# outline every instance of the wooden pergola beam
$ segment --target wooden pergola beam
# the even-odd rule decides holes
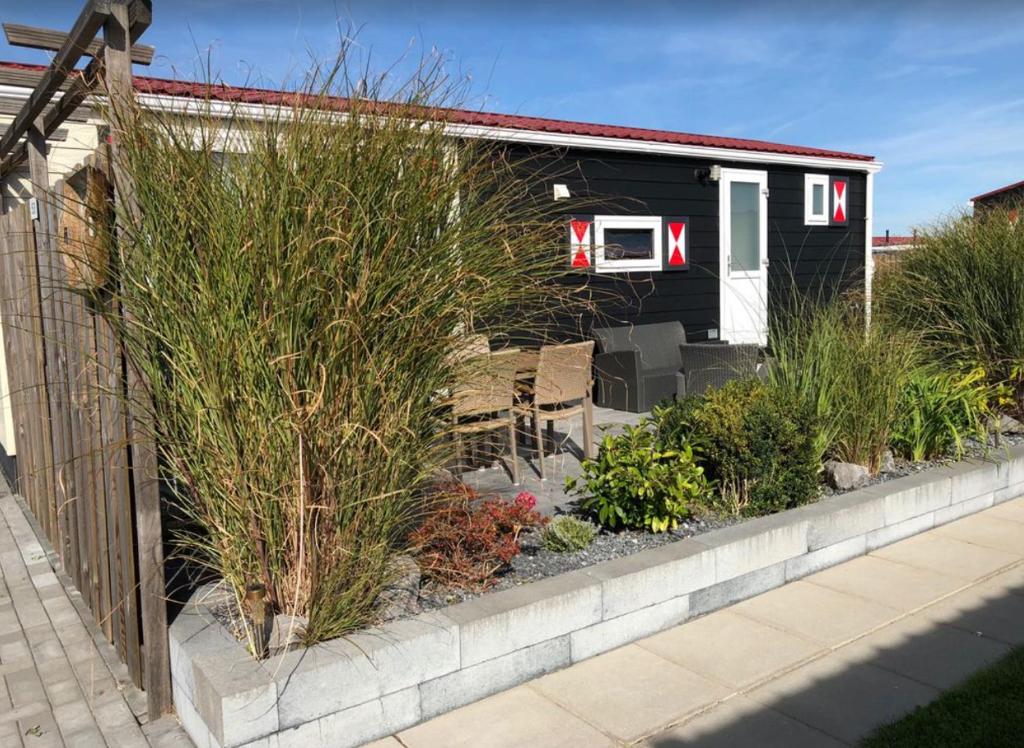
[[[18,141],[28,130],[50,101],[82,56],[83,50],[101,28],[109,15],[110,4],[105,0],[88,0],[60,49],[23,107],[0,140],[0,157],[6,157]]]
[[[53,51],[61,50],[69,35],[60,31],[14,23],[3,23],[3,29],[8,43],[15,46]],[[145,65],[151,65],[155,52],[154,46],[135,44],[130,49],[131,61],[136,64]],[[82,50],[82,54],[96,57],[101,56],[103,46],[101,41],[94,39]]]
[[[0,116],[12,116],[17,114],[23,106],[24,99],[6,98],[0,97]],[[74,112],[67,115],[66,120],[74,122],[86,122],[90,116],[89,108],[81,106]],[[45,117],[48,110],[45,110],[43,116]]]

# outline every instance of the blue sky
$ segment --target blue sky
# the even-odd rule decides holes
[[[275,85],[299,75],[313,56],[324,58],[336,52],[341,34],[357,25],[356,46],[379,68],[400,59],[399,72],[435,47],[447,56],[456,75],[470,75],[470,106],[505,112],[763,139],[874,154],[887,164],[876,180],[875,229],[902,233],[964,205],[970,196],[1024,177],[1024,5],[983,0],[966,3],[922,2],[712,2],[476,0],[401,1],[247,0],[154,0],[154,24],[144,40],[156,46],[158,58],[148,74],[165,77],[192,77],[210,58],[215,72],[228,82]],[[80,7],[80,1],[39,0],[5,7],[2,20],[67,29]],[[10,47],[0,43],[0,58],[44,62],[46,53]]]

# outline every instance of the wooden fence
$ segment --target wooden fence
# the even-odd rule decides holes
[[[159,517],[140,529],[140,493],[156,483],[155,466],[143,435],[136,433],[129,400],[128,366],[117,333],[97,308],[111,301],[100,293],[94,299],[71,289],[82,281],[66,248],[69,218],[78,207],[58,200],[69,192],[63,180],[43,199],[13,207],[0,221],[0,266],[4,338],[16,443],[19,489],[107,637],[127,665],[136,684],[143,687],[166,680],[146,668],[166,669],[166,621]],[[100,158],[85,169],[86,177],[108,161]],[[145,607],[141,597],[146,588],[158,597]],[[144,627],[144,606],[152,624]],[[143,575],[158,576],[141,586]]]

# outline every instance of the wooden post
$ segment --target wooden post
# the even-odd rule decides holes
[[[127,367],[127,381],[130,406],[128,410],[128,434],[132,449],[132,474],[135,493],[135,512],[142,612],[143,646],[145,657],[144,681],[150,718],[155,719],[170,709],[171,702],[166,607],[166,590],[164,572],[158,471],[152,424],[149,420],[151,413],[145,398],[145,386],[129,360]],[[123,161],[119,146],[121,131],[116,117],[118,105],[126,102],[134,95],[131,72],[129,3],[118,1],[110,4],[110,13],[104,26],[104,70],[107,92],[111,100],[112,126],[111,164],[120,215],[134,221],[138,215],[133,186]]]

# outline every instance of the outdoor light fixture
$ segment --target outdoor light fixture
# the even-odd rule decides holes
[[[568,186],[564,184],[553,184],[553,196],[555,201],[557,201],[570,198],[570,192]]]
[[[718,182],[721,178],[721,169],[720,165],[716,164],[710,167],[709,172],[709,177],[710,181]]]
[[[721,166],[716,164],[709,167],[700,168],[696,169],[694,173],[695,177],[700,183],[705,185],[709,182],[716,182],[720,180],[721,176]]]

